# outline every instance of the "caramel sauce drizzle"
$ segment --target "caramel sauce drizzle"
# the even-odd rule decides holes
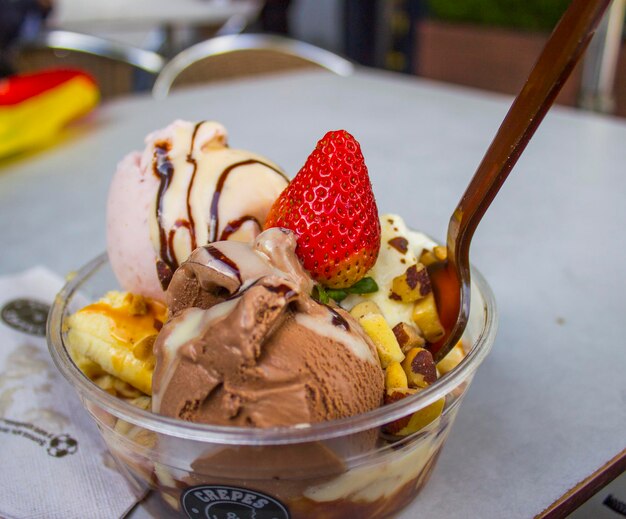
[[[119,340],[133,345],[148,336],[155,335],[160,329],[167,316],[167,311],[164,305],[156,301],[149,301],[147,304],[147,312],[142,314],[135,314],[130,312],[126,306],[115,307],[103,302],[98,302],[91,304],[80,310],[81,313],[93,313],[102,315],[110,319],[113,324],[111,334]]]

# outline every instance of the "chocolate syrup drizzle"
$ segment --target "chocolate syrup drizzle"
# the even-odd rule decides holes
[[[233,234],[240,229],[242,225],[248,221],[254,222],[257,226],[260,231],[262,226],[258,219],[253,216],[247,215],[235,220],[228,222],[220,235],[220,241],[226,240]]]
[[[195,223],[194,221],[190,203],[190,198],[197,171],[197,161],[193,156],[193,152],[196,136],[199,129],[205,121],[201,121],[195,125],[192,135],[190,148],[186,160],[189,163],[193,165],[193,172],[189,184],[186,197],[186,201],[187,213],[189,221],[189,229],[191,240],[191,249],[194,250],[197,248],[197,243],[195,233]]]
[[[255,159],[249,159],[232,164],[223,170],[218,179],[211,203],[209,229],[209,242],[216,241],[219,225],[219,200],[225,183],[230,173],[237,168],[240,167],[253,164],[260,164],[274,171],[284,178],[286,178],[280,170],[265,162]],[[236,222],[242,221],[239,226],[243,224],[242,218]],[[250,216],[248,217],[244,216],[243,218],[255,218]]]
[[[193,150],[197,133],[204,121],[195,124],[189,151],[187,155],[186,161],[193,165],[193,171],[188,188],[186,204],[187,208],[187,219],[178,219],[171,230],[166,234],[162,221],[164,196],[171,183],[175,170],[168,154],[171,149],[171,143],[164,141],[155,143],[155,152],[153,164],[153,170],[160,182],[157,194],[156,215],[159,231],[159,258],[157,262],[157,272],[159,280],[163,289],[167,289],[174,272],[179,266],[178,260],[175,255],[173,242],[177,230],[182,227],[187,228],[191,239],[191,246],[192,250],[196,248],[195,225],[190,205],[190,196],[197,170],[197,162],[193,156]]]
[[[236,276],[240,284],[242,284],[242,280],[240,270],[238,266],[234,261],[219,250],[215,247],[211,245],[208,245],[204,247],[207,252],[214,258],[228,266],[233,272]]]
[[[162,208],[164,196],[172,180],[174,172],[174,168],[168,154],[171,148],[171,144],[166,141],[156,142],[153,163],[153,172],[159,178],[160,182],[157,193],[156,216],[159,229],[159,241],[160,245],[159,254],[159,258],[156,265],[158,277],[164,290],[166,289],[173,274],[178,265],[173,253],[173,249],[169,245],[169,241],[161,221]]]
[[[342,328],[347,331],[351,330],[349,324],[346,319],[342,317],[339,313],[329,306],[325,305],[333,316],[331,321],[333,325]]]
[[[265,287],[270,292],[279,294],[287,300],[294,298],[298,293],[291,287],[285,284],[274,286],[269,285]]]
[[[228,267],[236,276],[240,284],[240,289],[243,283],[240,269],[236,262],[213,245],[205,245],[204,247],[208,254]],[[279,294],[289,301],[296,297],[297,293],[294,288],[284,283],[282,283],[274,286],[270,285],[265,286],[266,290],[273,293]],[[320,303],[319,301],[313,300],[316,303],[326,308],[332,316],[331,320],[331,324],[337,327],[342,328],[346,331],[350,331],[350,326],[347,320],[342,316],[333,308],[326,304]],[[246,287],[244,290],[239,290],[234,294],[227,299],[229,300],[239,298],[249,289],[262,281],[263,276]]]

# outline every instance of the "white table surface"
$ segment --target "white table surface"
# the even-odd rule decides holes
[[[493,351],[478,372],[428,486],[401,518],[531,518],[626,448],[626,259],[626,204],[626,122],[557,107],[547,117],[477,231],[471,256],[494,289],[500,312],[499,332]],[[176,118],[220,120],[229,128],[231,145],[264,153],[294,175],[318,140],[328,129],[345,128],[357,137],[365,154],[380,210],[401,213],[409,224],[442,239],[451,212],[508,108],[510,98],[449,87],[411,78],[362,71],[347,79],[319,72],[237,83],[227,83],[178,93],[159,103],[146,97],[127,98],[102,107],[55,146],[30,156],[0,163],[0,234],[4,246],[0,258],[0,275],[43,264],[62,274],[78,267],[104,249],[104,212],[107,187],[118,160],[128,151],[142,147],[142,136]]]

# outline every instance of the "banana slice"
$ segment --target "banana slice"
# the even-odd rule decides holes
[[[149,398],[143,393],[126,382],[110,374],[105,374],[95,377],[90,377],[93,382],[105,391],[119,398],[127,400],[133,400],[139,398]]]
[[[107,379],[104,375],[110,375],[132,386],[147,395],[151,394],[152,376],[155,360],[152,349],[155,338],[167,316],[167,309],[162,303],[134,294],[111,291],[107,293],[103,299],[85,307],[69,317],[67,323],[68,350],[76,365],[97,384],[99,380],[106,390],[119,392],[130,396],[128,389],[111,379]]]

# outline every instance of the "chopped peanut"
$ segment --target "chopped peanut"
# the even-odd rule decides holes
[[[419,331],[416,327],[406,323],[402,322],[394,326],[392,330],[404,354],[413,347],[423,347],[425,343],[424,338],[419,335]]]
[[[392,282],[390,298],[396,300],[402,301],[404,303],[410,303],[419,300],[432,291],[429,277],[425,266],[418,262],[417,264],[409,266],[405,272],[399,276],[395,277]]]
[[[408,351],[404,360],[401,365],[406,374],[409,386],[421,388],[424,388],[436,381],[437,377],[436,367],[431,353],[427,350],[423,348],[413,348]]]
[[[398,436],[406,436],[414,433],[427,426],[439,417],[443,411],[445,404],[445,398],[441,398],[432,404],[421,409],[408,416],[396,420],[387,424],[383,427],[384,431],[390,434]],[[418,393],[420,389],[406,389],[399,388],[395,389],[387,389],[384,398],[384,403],[389,404],[400,400],[408,396]]]
[[[433,251],[426,249],[424,249],[421,254],[419,258],[419,262],[423,264],[427,267],[428,267],[437,262],[437,258],[435,256]]]
[[[433,250],[433,252],[437,260],[442,261],[446,260],[447,258],[447,248],[444,246],[435,246]]]
[[[447,260],[447,251],[446,247],[442,246],[435,246],[432,250],[424,249],[420,255],[419,262],[423,264],[427,267],[435,263]]]

